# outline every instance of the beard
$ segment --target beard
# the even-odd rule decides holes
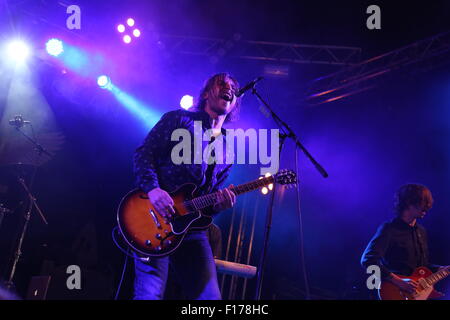
[[[215,112],[216,114],[221,115],[225,115],[229,114],[232,110],[232,108],[230,108],[230,102],[220,98],[216,100],[214,104],[211,105],[211,110]]]

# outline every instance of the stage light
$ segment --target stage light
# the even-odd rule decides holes
[[[131,37],[129,35],[125,35],[123,38],[123,41],[128,44],[129,43],[131,42]]]
[[[30,54],[30,49],[27,44],[20,40],[15,40],[11,42],[10,42],[7,47],[7,53],[10,59],[16,62],[17,63],[22,63],[26,61]]]
[[[189,95],[185,95],[181,98],[180,102],[180,106],[184,109],[187,110],[193,106],[193,97]]]
[[[269,190],[273,190],[273,184],[269,184],[268,187]],[[268,171],[265,175],[265,177],[270,177],[271,175]]]
[[[128,18],[127,21],[128,26],[132,27],[132,25],[133,27],[135,23],[134,19],[130,18]]]
[[[139,29],[134,29],[133,32],[133,34],[135,37],[139,37],[140,35],[141,34]]]
[[[135,25],[136,24],[134,19],[129,17],[126,21],[126,23],[122,23],[117,26],[117,29],[120,34],[122,34],[121,36],[124,43],[128,44],[132,42],[132,36],[136,38],[140,37],[141,33],[140,29],[136,28]]]
[[[64,50],[63,44],[61,40],[53,38],[53,39],[48,40],[46,44],[46,50],[48,54],[56,57],[60,55]]]
[[[118,32],[123,33],[125,30],[125,26],[123,24],[119,24],[117,27]]]
[[[265,187],[264,186],[261,190],[262,194],[266,195],[268,193],[268,189]]]
[[[97,83],[100,87],[104,89],[109,89],[107,88],[111,87],[111,81],[109,77],[105,75],[102,75],[97,78]]]

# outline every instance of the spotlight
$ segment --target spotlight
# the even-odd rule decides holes
[[[132,27],[132,25],[133,27],[135,23],[134,19],[130,18],[128,18],[127,21],[128,26]]]
[[[189,95],[184,95],[180,101],[180,105],[183,109],[187,110],[193,106],[193,97]]]
[[[103,89],[107,89],[111,87],[111,81],[109,77],[105,75],[102,75],[97,78],[97,84]]]
[[[136,24],[134,19],[132,18],[128,18],[125,23],[121,23],[117,25],[117,30],[121,35],[122,39],[124,43],[129,44],[132,40],[132,36],[136,37],[137,38],[141,36],[141,32],[140,29],[136,28],[135,25]]]
[[[129,43],[131,42],[131,37],[129,35],[125,35],[123,38],[123,41],[128,44]]]
[[[30,49],[27,44],[20,40],[15,40],[11,42],[10,42],[7,47],[7,53],[10,59],[16,62],[17,63],[22,63],[26,61],[30,54]]]
[[[139,29],[135,29],[133,30],[133,34],[135,37],[139,37],[140,35],[140,30]]]
[[[125,30],[125,26],[123,24],[119,24],[117,27],[118,32],[123,33]]]
[[[56,57],[60,55],[64,50],[63,44],[61,40],[53,38],[53,39],[48,40],[46,44],[46,50],[48,54]]]

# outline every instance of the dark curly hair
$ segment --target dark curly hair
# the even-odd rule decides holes
[[[405,184],[399,188],[395,195],[394,200],[394,211],[398,216],[411,205],[415,206],[419,206],[426,210],[430,210],[433,204],[433,200],[432,195],[430,191],[426,186],[419,184]]]
[[[206,106],[206,93],[210,91],[214,85],[217,80],[223,80],[227,78],[233,82],[236,92],[239,88],[239,84],[237,80],[232,76],[228,73],[219,73],[210,77],[205,83],[199,94],[198,100],[196,104],[192,110],[197,111],[204,110]],[[227,116],[225,122],[230,122],[238,120],[240,109],[241,101],[241,97],[238,98],[236,98],[236,102],[235,106],[231,112]]]

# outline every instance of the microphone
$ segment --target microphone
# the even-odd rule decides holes
[[[235,96],[238,97],[242,96],[245,92],[253,88],[257,82],[258,82],[264,78],[260,76],[260,77],[257,78],[250,82],[240,89],[235,93]]]
[[[16,126],[14,127],[19,128],[21,127],[25,124],[29,124],[30,122],[31,121],[24,120],[22,116],[20,115],[16,115],[14,118],[14,119],[9,120],[9,124],[12,126]]]

